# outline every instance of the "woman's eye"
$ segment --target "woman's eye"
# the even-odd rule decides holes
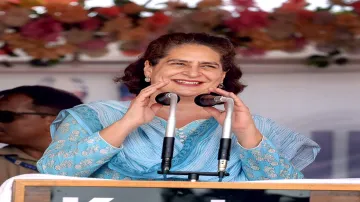
[[[210,65],[205,65],[202,67],[211,68],[216,68],[216,66]]]
[[[184,63],[172,63],[173,65],[177,65],[182,66],[186,64]]]

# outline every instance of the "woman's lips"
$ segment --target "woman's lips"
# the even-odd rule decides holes
[[[202,84],[204,82],[198,81],[182,80],[173,80],[174,82],[180,85],[189,86],[198,86]]]

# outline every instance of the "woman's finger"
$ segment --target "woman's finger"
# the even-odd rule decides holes
[[[231,98],[233,98],[235,105],[236,106],[243,108],[246,108],[247,110],[247,107],[244,103],[238,96],[231,92],[230,95]]]
[[[219,88],[209,88],[209,91],[212,92],[213,92],[226,97],[230,97],[230,92],[228,92]]]
[[[143,92],[137,96],[138,100],[142,102],[146,100],[146,99],[150,99],[150,96],[158,90],[158,88],[152,88],[150,89],[145,92]]]
[[[158,90],[159,89],[163,87],[169,83],[169,81],[164,81],[157,83],[150,86],[145,89],[142,90],[137,97],[148,97]]]
[[[234,101],[235,106],[242,108],[244,110],[248,110],[247,106],[246,106],[243,102],[238,96],[231,92],[228,92],[219,88],[210,88],[209,91],[212,92],[216,93],[223,96],[232,98]]]
[[[150,96],[154,93],[159,89],[168,84],[168,82],[163,82],[163,83],[156,85],[155,85],[151,88],[147,89],[147,91],[142,92],[137,96],[136,100],[140,101],[141,102],[145,105],[147,105],[150,100]]]

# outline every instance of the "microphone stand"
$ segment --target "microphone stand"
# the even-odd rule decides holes
[[[171,165],[171,161],[173,157],[174,141],[176,122],[175,114],[176,110],[176,106],[178,99],[177,95],[173,93],[169,93],[166,95],[170,97],[170,110],[168,122],[164,139],[163,143],[161,171],[158,171],[158,174],[163,174],[165,179],[167,174],[174,175],[187,175],[189,181],[194,182],[198,181],[200,176],[218,176],[220,182],[224,176],[229,176],[229,173],[226,172],[227,162],[229,160],[231,145],[231,126],[234,103],[233,98],[223,97],[225,96],[218,97],[219,101],[223,102],[227,102],[227,113],[224,121],[223,132],[220,142],[220,147],[218,155],[218,161],[219,159],[218,168],[218,172],[201,172],[179,171],[170,171]]]
[[[226,114],[226,116],[224,122],[222,136],[220,142],[220,146],[218,156],[219,163],[218,164],[218,169],[220,181],[225,176],[226,172],[227,163],[230,157],[231,143],[231,137],[232,117],[234,105],[234,99],[222,96],[221,95],[220,100],[220,101],[225,102],[227,103]]]
[[[163,143],[162,158],[161,170],[163,173],[165,178],[169,171],[170,171],[172,158],[173,158],[173,154],[175,137],[176,117],[176,108],[178,100],[178,96],[176,94],[172,93],[167,93],[166,96],[171,99],[170,100],[170,110],[166,132]]]

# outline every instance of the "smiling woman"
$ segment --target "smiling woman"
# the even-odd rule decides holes
[[[168,55],[164,58],[154,67],[147,61],[144,68],[145,76],[155,82],[155,83],[162,80],[169,79],[171,82],[163,88],[164,91],[176,88],[179,96],[184,97],[189,97],[193,100],[196,95],[207,92],[210,87],[218,86],[219,84],[223,82],[226,72],[221,69],[219,54],[207,46],[199,45],[183,45],[175,49],[168,51]],[[196,87],[194,88],[188,88],[190,87]]]
[[[125,69],[123,77],[117,79],[118,82],[122,82],[129,87],[130,93],[139,94],[142,89],[150,85],[150,82],[145,82],[146,78],[150,79],[152,84],[165,79],[173,81],[178,80],[183,80],[192,82],[196,81],[202,84],[199,88],[193,89],[192,95],[198,95],[198,93],[207,93],[209,87],[216,87],[222,83],[223,89],[237,94],[243,90],[245,86],[239,81],[242,75],[241,70],[234,64],[235,51],[233,46],[226,38],[215,37],[203,34],[175,34],[171,35],[166,35],[157,39],[150,43],[144,54],[135,62]],[[165,85],[164,90],[168,90],[175,84],[171,82],[166,87]]]
[[[228,39],[201,33],[175,33],[162,36],[150,43],[142,56],[126,68],[124,75],[116,80],[128,86],[130,91],[138,96],[130,102],[102,101],[75,107],[61,112],[51,127],[52,143],[37,164],[39,171],[43,173],[74,176],[119,179],[150,180],[164,180],[163,176],[156,172],[160,170],[162,146],[170,107],[157,104],[154,97],[164,92],[172,92],[181,97],[176,109],[176,129],[172,167],[175,171],[217,172],[217,159],[221,134],[226,113],[212,107],[200,107],[193,101],[199,94],[214,93],[231,98],[234,102],[232,122],[231,148],[230,159],[227,165],[229,175],[223,181],[240,181],[274,179],[292,179],[303,178],[301,170],[311,163],[319,151],[319,146],[307,137],[280,126],[269,119],[251,114],[248,108],[236,94],[242,91],[245,87],[240,81],[243,72],[234,64],[235,51],[232,43]],[[201,176],[200,181],[218,181],[219,177]],[[186,180],[186,176],[167,176],[175,180]]]

